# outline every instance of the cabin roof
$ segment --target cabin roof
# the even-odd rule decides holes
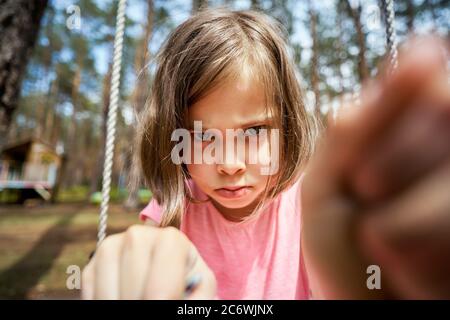
[[[43,145],[46,147],[47,151],[57,155],[56,148],[50,144],[46,142],[41,139],[34,137],[28,137],[28,138],[17,140],[9,143],[1,150],[0,154],[0,158],[5,158],[5,157],[14,159],[18,161],[25,161],[27,153],[31,147],[34,143],[38,143]]]

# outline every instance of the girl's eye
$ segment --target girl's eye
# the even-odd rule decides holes
[[[262,126],[257,126],[249,128],[245,130],[245,136],[249,137],[250,136],[255,136],[261,134],[262,130],[265,129],[267,130],[267,126],[261,125]]]

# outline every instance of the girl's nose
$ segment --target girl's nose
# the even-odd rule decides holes
[[[217,169],[220,174],[226,175],[230,175],[241,174],[245,172],[246,168],[245,162],[241,161],[239,159],[232,161],[225,161],[225,163],[217,165]]]

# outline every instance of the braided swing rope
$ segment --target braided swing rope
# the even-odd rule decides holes
[[[106,235],[108,212],[108,207],[110,198],[111,180],[115,139],[119,94],[120,77],[122,60],[123,43],[125,24],[125,18],[126,0],[119,0],[117,15],[115,36],[114,43],[114,54],[112,71],[111,86],[110,101],[107,120],[105,151],[105,155],[103,175],[101,208],[99,218],[97,245],[97,248],[104,239]]]
[[[384,15],[386,28],[386,42],[389,58],[390,72],[393,72],[397,68],[398,64],[397,38],[396,36],[395,21],[394,0],[382,0],[382,7]]]

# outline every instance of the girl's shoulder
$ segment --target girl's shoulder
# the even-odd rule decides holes
[[[162,207],[160,206],[155,198],[152,198],[149,203],[139,214],[139,216],[140,220],[145,222],[150,219],[150,220],[154,222],[158,225],[160,224],[162,216]]]
[[[145,222],[149,219],[155,222],[159,225],[161,221],[163,212],[162,206],[159,204],[155,198],[152,198],[149,203],[139,214],[140,220]],[[193,181],[192,179],[188,179],[185,184],[187,194],[193,199],[198,201],[204,201],[207,197]],[[189,199],[186,202],[186,209],[189,204]]]
[[[300,208],[301,206],[301,196],[302,184],[304,176],[304,172],[298,177],[296,178],[292,184],[283,191],[280,195],[281,203],[284,204],[288,205],[295,208]]]

